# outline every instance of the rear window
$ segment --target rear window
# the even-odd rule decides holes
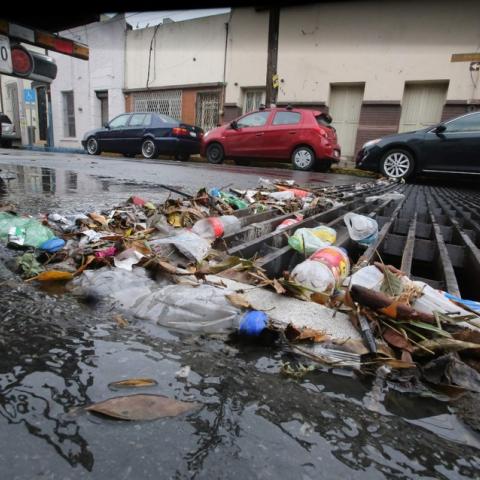
[[[296,112],[277,112],[272,123],[274,125],[286,125],[297,124],[299,123],[301,118],[301,114]]]
[[[178,123],[178,121],[173,118],[166,115],[161,114],[157,114],[157,118],[159,119],[161,123],[166,123],[170,124],[174,123]]]
[[[316,116],[317,123],[322,126],[332,127],[331,126],[332,118],[327,114],[323,114]]]
[[[10,124],[12,123],[7,115],[3,114],[0,114],[0,123],[6,123]]]

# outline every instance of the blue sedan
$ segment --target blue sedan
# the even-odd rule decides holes
[[[140,153],[146,158],[150,159],[155,158],[159,155],[171,155],[180,160],[187,160],[189,156],[200,152],[200,145],[204,130],[198,127],[182,123],[165,115],[148,112],[135,112],[120,115],[105,123],[104,127],[86,132],[81,144],[89,155],[97,155],[103,152],[110,152],[119,153],[132,157]]]

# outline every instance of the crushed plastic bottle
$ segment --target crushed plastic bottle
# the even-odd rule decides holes
[[[268,321],[268,317],[265,312],[253,310],[248,312],[240,319],[239,330],[240,333],[245,335],[252,336],[256,336],[260,335],[262,331],[266,328]]]
[[[241,226],[240,220],[237,217],[230,215],[215,217],[210,217],[197,221],[192,228],[192,232],[205,239],[210,241],[233,234],[240,230]]]
[[[370,245],[376,241],[378,237],[378,225],[377,221],[370,217],[353,213],[354,212],[349,212],[344,215],[344,221],[347,227],[351,239],[362,245],[366,246]]]
[[[284,229],[300,222],[305,218],[302,214],[296,214],[294,218],[290,218],[283,221],[276,227],[275,231],[280,231]]]
[[[343,281],[348,276],[350,269],[350,262],[347,254],[345,250],[334,246],[329,246],[318,250],[308,259],[296,266],[292,272],[292,278],[298,283],[314,291],[328,294],[329,295],[333,293],[336,287],[339,287]]]

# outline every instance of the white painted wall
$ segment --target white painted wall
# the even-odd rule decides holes
[[[95,90],[108,90],[109,119],[125,111],[125,102],[123,93],[125,65],[125,36],[126,24],[123,16],[118,16],[104,22],[98,22],[62,32],[61,35],[88,44],[90,52],[89,61],[82,60],[52,52],[48,53],[56,60],[58,68],[57,78],[51,83],[52,108],[54,131],[54,142],[56,147],[62,147],[81,148],[81,141],[85,132],[101,126],[100,107],[100,100],[96,97]],[[64,134],[63,104],[62,91],[74,90],[76,134],[75,138],[67,138]]]
[[[451,53],[479,51],[480,43],[480,2],[476,0],[444,0],[428,1],[398,0],[385,2],[335,2],[283,9],[280,20],[278,73],[284,81],[279,92],[279,101],[324,101],[328,103],[330,83],[343,82],[365,82],[365,100],[402,100],[405,81],[450,80],[447,100],[463,100],[480,97],[480,90],[473,88],[468,63],[450,63]]]
[[[241,8],[232,10],[229,34],[227,61],[227,81],[225,102],[242,105],[242,88],[255,87],[264,87],[266,82],[266,73],[268,38],[268,12],[264,11],[258,12],[253,8]]]
[[[226,25],[229,15],[222,14],[203,18],[165,24],[149,28],[127,31],[126,71],[126,89],[146,88],[148,69],[150,45],[155,33],[150,64],[150,74],[149,87],[159,87],[222,82],[223,78]]]

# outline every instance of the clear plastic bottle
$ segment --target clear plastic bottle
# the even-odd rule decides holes
[[[214,217],[210,217],[197,221],[191,231],[203,238],[211,241],[221,237],[233,234],[240,230],[241,226],[239,219],[232,215]]]

